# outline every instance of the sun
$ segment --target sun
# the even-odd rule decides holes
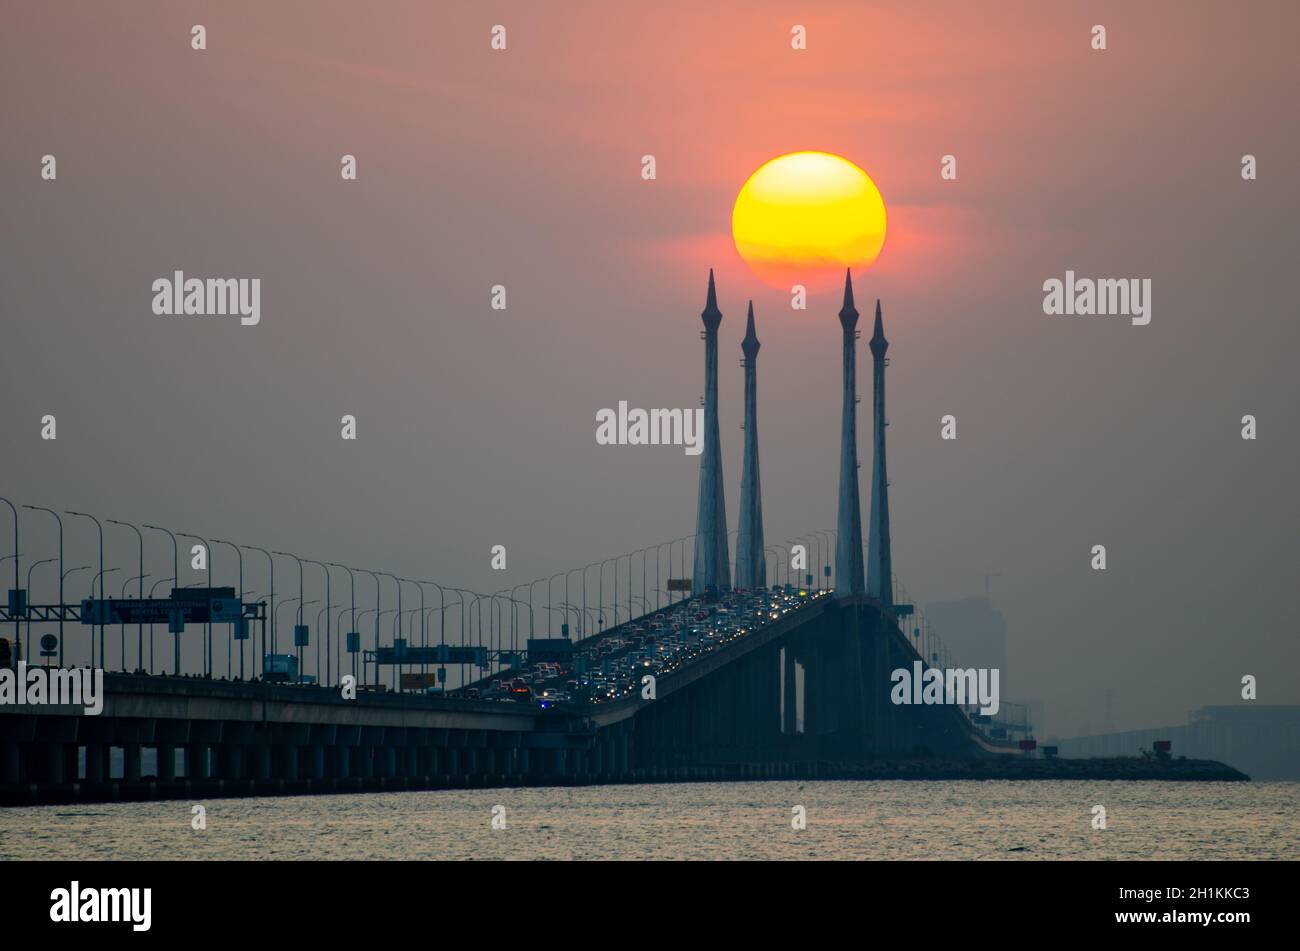
[[[733,238],[738,252],[763,282],[788,290],[793,284],[822,284],[837,274],[841,279],[845,268],[864,268],[876,260],[883,246],[886,233],[886,210],[881,195],[870,177],[860,167],[841,157],[824,152],[808,151],[784,154],[767,162],[751,175],[738,194],[732,213]]]

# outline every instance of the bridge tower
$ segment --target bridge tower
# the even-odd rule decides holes
[[[877,299],[873,335],[869,343],[873,359],[873,462],[871,506],[869,518],[867,576],[867,593],[889,607],[893,606],[892,567],[885,442],[885,428],[888,424],[885,413],[885,369],[888,362],[885,356],[889,344],[884,335],[880,303]]]
[[[843,393],[840,472],[835,573],[836,597],[848,597],[865,593],[863,554],[856,443],[856,326],[859,315],[855,307],[850,272],[846,272],[846,278],[843,305],[839,315],[843,333]]]
[[[765,587],[767,582],[761,499],[756,403],[756,358],[761,345],[756,335],[752,301],[749,301],[746,333],[741,346],[744,357],[744,453],[736,566],[735,586],[746,588]]]
[[[713,272],[710,268],[706,305],[701,317],[705,328],[702,334],[705,343],[704,447],[701,455],[697,517],[692,586],[695,594],[701,594],[711,586],[719,592],[731,588],[728,539],[717,406],[718,348],[717,331],[723,316],[717,306]]]

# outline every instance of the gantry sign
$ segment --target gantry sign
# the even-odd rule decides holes
[[[179,633],[186,624],[228,623],[239,625],[238,640],[247,637],[247,620],[264,620],[263,603],[243,604],[231,587],[174,589],[168,599],[86,599],[81,602],[80,620],[83,625],[134,624],[168,623],[170,632]]]

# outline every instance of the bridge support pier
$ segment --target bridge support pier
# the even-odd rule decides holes
[[[295,745],[287,745],[282,747],[280,767],[281,778],[288,781],[296,781],[299,777],[299,748]]]
[[[325,776],[325,747],[320,744],[313,744],[307,747],[309,772],[308,778],[315,780],[323,780]]]
[[[106,781],[107,767],[106,747],[100,743],[86,744],[85,777],[87,783],[102,783]]]
[[[264,782],[271,780],[272,776],[272,747],[265,742],[253,748],[253,753],[257,780]]]
[[[797,713],[796,660],[792,650],[788,649],[782,650],[783,668],[782,672],[783,686],[782,732],[788,735],[795,734],[797,726]]]
[[[45,761],[44,768],[46,781],[55,785],[62,784],[64,780],[64,769],[67,759],[63,744],[59,742],[51,742],[45,745],[43,752]]]
[[[242,777],[242,768],[241,757],[242,749],[238,744],[228,743],[219,747],[219,753],[220,769],[222,778],[228,781],[239,781]]]
[[[131,784],[139,783],[141,779],[141,772],[142,748],[140,743],[128,743],[123,747],[124,761],[123,779],[126,783]]]
[[[335,748],[335,769],[336,777],[341,780],[347,780],[351,778],[351,748],[344,745],[340,745]]]
[[[191,780],[205,780],[209,778],[208,754],[208,747],[201,743],[189,743],[186,748],[186,760],[185,765],[186,777]]]
[[[17,742],[4,742],[0,748],[0,776],[4,779],[2,784],[17,787],[21,780],[21,748]]]
[[[172,782],[176,779],[175,760],[175,747],[170,744],[159,744],[156,748],[156,774],[159,782]]]

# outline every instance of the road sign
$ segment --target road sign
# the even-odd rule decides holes
[[[680,579],[668,578],[667,583],[666,590],[670,592],[685,592],[689,593],[692,589],[692,579]]]
[[[404,640],[400,639],[401,643],[400,649],[390,648],[380,648],[376,653],[376,662],[381,665],[408,664],[471,664],[481,667],[487,666],[487,649],[483,647],[453,647],[449,645],[439,645],[432,647],[409,647]]]
[[[81,624],[86,625],[125,624],[148,624],[169,622],[178,611],[184,623],[234,623],[243,616],[243,606],[238,598],[185,598],[173,597],[166,599],[86,599],[81,602]]]
[[[438,685],[438,680],[435,673],[411,673],[403,672],[400,678],[400,690],[405,691],[422,691]]]
[[[348,632],[346,635],[346,649],[348,653],[357,653],[361,651],[360,640],[360,636],[359,632]]]

